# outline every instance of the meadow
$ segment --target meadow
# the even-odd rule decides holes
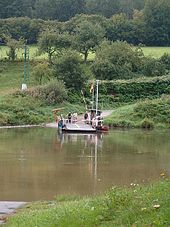
[[[142,47],[143,53],[144,51],[145,56],[150,56],[155,58],[159,58],[160,57],[165,53],[166,53],[170,54],[170,47]],[[37,45],[30,45],[29,48],[29,56],[31,60],[43,59],[47,59],[47,54],[38,55],[38,50]],[[0,46],[0,59],[9,57],[7,55],[8,50],[9,50],[7,46]],[[19,59],[23,59],[24,48],[16,51],[17,57]],[[90,53],[88,57],[89,60],[93,60],[95,56],[95,54],[94,53]]]

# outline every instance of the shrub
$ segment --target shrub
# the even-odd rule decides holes
[[[32,89],[29,91],[28,89],[28,94],[45,102],[48,104],[52,104],[59,103],[63,102],[67,97],[67,91],[66,91],[64,83],[61,81],[56,80],[52,80],[47,84],[43,86],[39,86]]]
[[[8,117],[9,117],[7,113],[1,113],[0,111],[0,125],[3,126],[3,125],[7,125],[8,121]]]
[[[154,123],[151,119],[147,118],[146,118],[142,120],[141,123],[141,128],[148,129],[152,129],[154,127]]]
[[[142,68],[142,74],[145,76],[153,77],[157,76],[161,76],[166,74],[166,68],[164,64],[160,60],[149,57],[148,57],[144,60]]]
[[[170,71],[170,54],[165,53],[159,60],[160,60],[160,62],[164,64],[166,69],[166,70]]]

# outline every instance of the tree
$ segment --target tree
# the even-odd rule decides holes
[[[42,85],[43,82],[51,81],[49,80],[51,79],[53,75],[53,71],[49,66],[48,64],[43,62],[44,63],[39,63],[39,64],[35,66],[32,73],[38,85]]]
[[[69,48],[67,47],[71,46],[71,37],[69,34],[65,33],[61,33],[49,30],[45,30],[47,31],[42,32],[39,38],[38,43],[39,52],[42,53],[47,53],[48,55],[48,59],[50,64],[52,64],[52,57],[56,54],[60,54],[62,50],[62,49]]]
[[[40,18],[46,20],[50,19],[54,19],[55,2],[57,1],[51,0],[36,0],[35,3],[33,14],[35,18]]]
[[[37,18],[41,18],[46,20],[49,19],[55,19],[61,21],[66,21],[77,14],[82,13],[84,10],[85,0],[37,0],[35,4],[34,16]]]
[[[25,41],[25,40],[21,38],[18,40],[16,40],[10,37],[11,36],[6,36],[5,39],[6,44],[8,47],[9,48],[9,52],[7,54],[9,58],[9,60],[14,61],[15,61],[16,57],[17,57],[16,50],[22,48],[23,48]]]
[[[144,57],[143,52],[139,49],[134,50],[134,47],[125,42],[118,41],[113,43],[107,42],[109,41],[104,41],[101,45],[99,49],[97,50],[95,60],[93,65],[93,69],[94,73],[95,74],[97,79],[109,80],[118,79],[124,79],[131,78],[139,74],[141,69],[142,62]]]
[[[0,18],[20,17],[21,17],[25,16],[32,17],[32,12],[34,5],[34,1],[32,0],[11,0],[5,1],[1,0],[0,3]]]
[[[76,15],[76,16],[72,18],[68,21],[63,24],[63,28],[71,34],[75,34],[76,30],[80,23],[81,24],[83,22],[88,22],[94,25],[95,26],[96,24],[100,26],[105,30],[105,28],[108,22],[108,19],[103,16],[99,15],[91,15],[83,14],[80,14]]]
[[[56,1],[55,14],[55,18],[53,19],[58,19],[60,21],[66,21],[73,17],[77,14],[83,13],[85,4],[85,0],[58,0]]]
[[[120,4],[119,1],[115,0],[86,0],[86,12],[90,14],[97,14],[102,15],[109,18],[110,17],[114,14],[119,12],[120,8]]]
[[[149,36],[147,44],[152,45],[170,45],[170,0],[147,0],[145,5],[144,12],[144,19],[146,23],[148,38]]]
[[[117,14],[112,17],[108,22],[106,30],[106,36],[109,40],[114,41],[120,40],[122,41],[126,41],[131,44],[136,45],[140,44],[141,43],[145,43],[146,37],[146,23],[139,19],[136,19],[132,20],[127,18],[126,14],[124,14],[120,13],[122,14]]]
[[[86,65],[82,64],[82,60],[80,54],[72,50],[68,50],[63,53],[63,55],[56,59],[56,61],[54,65],[54,69],[56,74],[56,77],[61,80],[63,80],[67,88],[72,89],[73,89],[78,92],[79,92],[84,88],[86,81],[90,78],[90,74]]]
[[[74,45],[77,50],[84,55],[84,62],[88,61],[87,60],[88,55],[90,51],[93,52],[94,52],[96,47],[100,44],[104,37],[104,30],[100,25],[96,24],[91,24],[93,23],[86,21],[84,21],[79,24],[78,24],[76,29],[75,30],[76,35],[75,36],[75,40]]]

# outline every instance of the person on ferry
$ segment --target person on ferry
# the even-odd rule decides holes
[[[72,119],[72,115],[70,111],[68,114],[68,122],[71,123]]]
[[[87,125],[88,121],[89,116],[87,110],[86,113],[84,115],[84,120]]]

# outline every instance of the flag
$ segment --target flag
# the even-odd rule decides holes
[[[94,89],[94,85],[95,84],[91,83],[90,88],[90,93],[92,93]]]

